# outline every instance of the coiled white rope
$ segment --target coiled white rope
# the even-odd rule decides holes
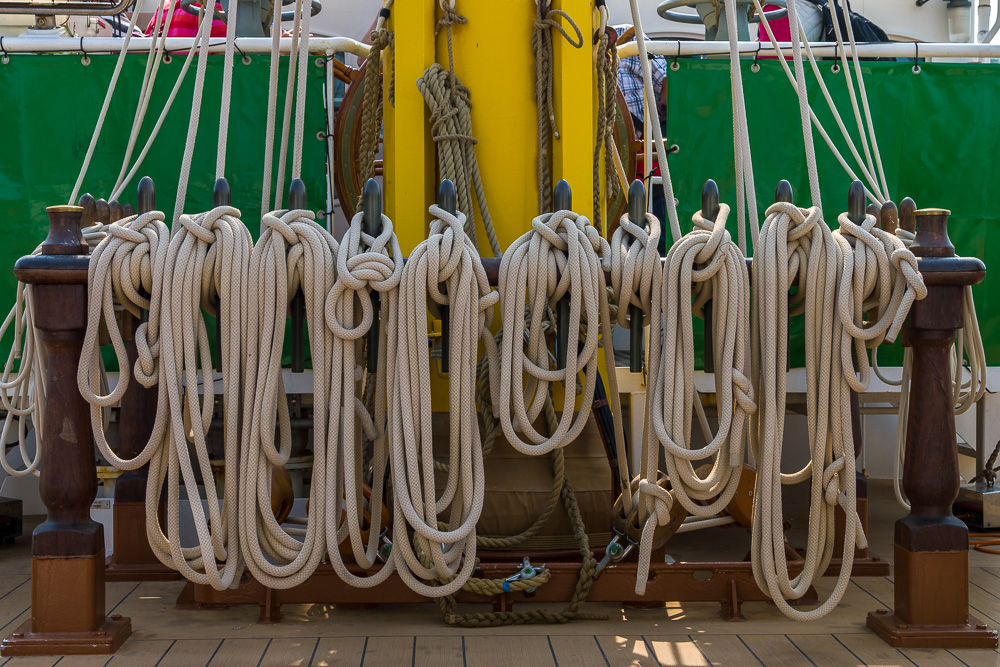
[[[402,254],[389,217],[382,215],[381,233],[374,238],[362,230],[364,212],[359,212],[354,217],[340,247],[337,280],[326,302],[326,322],[333,334],[333,377],[331,401],[330,431],[337,446],[327,460],[327,481],[334,499],[344,498],[345,510],[343,514],[329,506],[326,520],[327,542],[330,546],[330,561],[338,575],[351,586],[367,588],[382,583],[395,569],[395,560],[391,559],[373,576],[357,576],[347,569],[338,546],[344,538],[348,539],[355,563],[366,570],[375,566],[382,530],[382,509],[385,492],[384,483],[388,454],[385,429],[387,388],[386,379],[389,339],[386,324],[379,328],[377,372],[367,380],[374,383],[374,415],[370,415],[357,394],[357,382],[363,371],[356,362],[357,342],[368,333],[376,316],[384,323],[395,319],[398,308],[398,290],[403,271]],[[360,418],[369,440],[373,443],[371,492],[368,504],[370,517],[367,544],[363,542],[364,499],[358,473],[361,462],[357,456],[355,437],[355,415]],[[369,289],[380,294],[380,312],[375,314]],[[360,309],[361,321],[356,323],[356,314]]]
[[[650,342],[649,432],[656,434],[656,440],[662,447],[671,490],[659,486],[659,448],[649,435],[644,445],[643,478],[639,485],[640,521],[644,523],[640,545],[636,592],[644,594],[655,529],[670,524],[672,503],[679,502],[691,516],[710,518],[722,511],[734,497],[741,476],[748,419],[756,410],[750,370],[750,290],[745,258],[724,226],[730,209],[723,203],[714,221],[705,220],[698,212],[693,219],[695,228],[670,249],[663,272],[662,301],[652,303]],[[718,404],[719,431],[712,437],[694,383],[694,350],[692,314],[710,299],[713,310],[715,356],[719,361],[714,377]],[[692,409],[698,413],[707,444],[697,449],[691,447]],[[714,459],[710,472],[703,480],[695,471],[695,462]],[[662,344],[660,332],[661,311],[663,332]]]
[[[247,290],[246,326],[246,374],[244,394],[243,444],[240,460],[240,532],[242,548],[250,571],[256,579],[271,588],[291,588],[306,581],[323,558],[328,546],[323,521],[329,509],[340,505],[328,482],[326,461],[331,440],[336,441],[340,435],[329,419],[330,409],[339,410],[330,400],[332,364],[329,355],[334,340],[323,319],[327,297],[335,282],[338,244],[324,228],[316,223],[312,211],[294,210],[266,214],[261,221],[265,228],[250,258],[249,272],[254,278]],[[314,462],[310,496],[310,519],[305,528],[284,528],[276,522],[271,506],[272,468],[285,466],[291,454],[292,440],[288,406],[281,369],[286,319],[290,302],[300,289],[304,297],[313,365],[313,444]]]
[[[785,614],[794,620],[814,620],[825,615],[839,602],[849,583],[851,567],[842,567],[833,593],[819,608],[803,612],[792,608],[786,600],[802,598],[816,576],[824,573],[833,555],[834,509],[839,503],[846,514],[843,557],[845,565],[852,561],[855,545],[867,546],[856,511],[855,464],[850,408],[850,391],[865,391],[869,377],[866,346],[894,339],[913,300],[927,294],[913,257],[896,238],[876,228],[873,215],[860,226],[841,215],[841,228],[833,233],[823,222],[819,208],[801,209],[786,203],[776,203],[769,208],[753,264],[754,299],[752,329],[754,383],[758,402],[756,429],[751,429],[754,458],[758,461],[751,552],[755,580]],[[780,473],[785,404],[788,316],[804,312],[806,317],[807,426],[811,456],[810,464],[793,474]],[[802,572],[794,578],[789,578],[782,524],[781,485],[797,483],[811,478],[809,534]],[[878,306],[879,321],[864,323],[864,312]],[[788,289],[797,281],[800,295],[789,305]],[[855,349],[861,378],[855,374],[850,347]]]
[[[968,286],[964,289],[963,327],[957,333],[952,358],[954,376],[952,380],[953,396],[956,415],[964,414],[986,394],[988,380],[984,346],[978,322],[972,288]],[[904,495],[901,486],[909,410],[910,381],[912,369],[912,350],[908,346],[904,351],[901,377],[897,381],[884,374],[877,363],[876,350],[872,352],[872,366],[877,377],[888,385],[900,387],[900,395],[896,433],[893,479],[894,494],[900,506],[908,511],[911,505]],[[908,248],[915,238],[914,233],[898,227],[895,233]],[[965,374],[964,359],[968,364],[968,378],[964,379]],[[976,446],[985,446],[983,442]]]
[[[610,246],[586,217],[565,210],[538,216],[532,222],[532,229],[511,244],[501,260],[498,282],[504,330],[499,360],[499,384],[494,392],[494,412],[498,415],[505,436],[514,448],[523,454],[540,455],[565,446],[576,439],[589,420],[598,371],[598,346],[605,349],[605,369],[610,384],[609,395],[618,432],[616,440],[623,456],[624,448],[611,342],[611,325],[603,272],[611,263]],[[565,295],[570,301],[568,348],[565,369],[550,369],[549,352],[542,325],[543,316]],[[566,388],[557,429],[548,436],[538,433],[533,424],[543,410],[552,382],[562,382]],[[574,413],[576,378],[580,372],[585,373],[580,410]],[[530,315],[525,343],[525,294]],[[587,333],[580,348],[576,344],[585,328]]]
[[[429,598],[455,594],[469,579],[475,566],[476,527],[483,505],[485,488],[482,447],[474,402],[478,340],[496,355],[490,328],[497,294],[491,290],[476,248],[464,231],[465,214],[453,215],[433,205],[429,236],[411,254],[401,275],[398,316],[389,319],[387,337],[389,344],[387,379],[390,394],[389,439],[394,501],[393,543],[392,556],[401,579],[414,591]],[[428,293],[433,304],[448,306],[450,315],[450,436],[448,482],[440,497],[436,498],[431,410],[430,363],[426,340]],[[450,508],[446,531],[438,529],[438,514]],[[443,585],[429,585],[422,580],[438,580]],[[409,542],[408,529],[413,531],[413,547]]]

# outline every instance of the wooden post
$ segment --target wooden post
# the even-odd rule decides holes
[[[912,506],[908,516],[895,522],[895,613],[882,609],[868,614],[866,625],[892,646],[950,648],[997,647],[997,632],[969,614],[968,591],[969,581],[968,528],[951,514],[960,485],[952,389],[951,355],[957,329],[963,324],[964,287],[983,281],[986,267],[979,259],[956,257],[946,229],[949,211],[938,209],[916,210],[917,235],[911,249],[920,259],[920,270],[929,291],[926,298],[913,304],[903,341],[912,347],[911,405],[907,425],[903,486]],[[909,216],[900,205],[900,225]]]
[[[161,563],[153,553],[146,536],[146,501],[148,464],[138,469],[124,472],[116,481],[114,493],[113,518],[113,551],[104,575],[107,581],[163,581],[180,579],[179,573]],[[155,420],[158,390],[156,386],[146,388],[133,378],[121,400],[119,416],[119,456],[126,459],[137,457],[142,452],[150,437]],[[125,343],[129,367],[119,369],[119,373],[131,373],[138,358],[134,336],[135,330],[140,323],[127,311],[122,311],[121,330]],[[153,181],[145,176],[138,185],[137,206],[140,214],[155,210],[155,191]]]
[[[50,227],[39,256],[23,257],[16,263],[14,273],[20,281],[33,286],[36,306],[34,321],[47,355],[45,424],[40,442],[42,462],[39,494],[48,511],[47,520],[34,530],[32,544],[32,595],[31,618],[4,639],[0,651],[8,656],[113,653],[131,633],[130,619],[117,616],[105,617],[105,557],[103,527],[90,518],[90,507],[96,496],[97,480],[89,408],[77,389],[76,379],[87,319],[87,271],[89,260],[79,231],[83,208],[76,206],[48,207]]]

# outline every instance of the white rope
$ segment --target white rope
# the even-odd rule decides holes
[[[694,517],[713,517],[724,509],[734,497],[741,477],[748,420],[756,409],[750,378],[750,291],[745,259],[725,227],[730,208],[722,203],[715,221],[707,221],[698,213],[693,217],[694,229],[670,249],[663,272],[662,301],[652,303],[650,339],[650,379],[647,434],[644,446],[643,478],[639,486],[640,523],[644,525],[640,545],[636,592],[644,594],[656,528],[670,525],[672,504],[677,501]],[[694,385],[694,347],[692,314],[710,300],[715,320],[714,353],[719,362],[714,376],[718,407],[719,429],[713,438]],[[698,412],[707,445],[697,449],[691,447],[692,409]],[[669,491],[658,485],[660,452],[661,444],[670,485]],[[708,476],[702,479],[695,471],[696,462],[715,459]]]
[[[642,73],[646,113],[650,121],[653,140],[661,173],[661,179],[672,240],[676,242],[681,238],[681,234],[671,177],[659,121],[658,111],[656,102],[657,92],[653,90],[651,69],[637,0],[629,0]],[[646,171],[651,173],[652,167],[651,156],[647,154],[644,162]]]
[[[610,384],[609,395],[618,430],[621,424],[611,340],[611,325],[603,272],[610,264],[610,246],[586,217],[566,210],[536,217],[532,222],[532,229],[514,242],[503,255],[498,278],[504,333],[500,352],[499,383],[494,392],[494,411],[499,417],[505,436],[514,448],[525,454],[540,455],[565,446],[576,439],[589,420],[598,373],[598,346],[605,347],[605,371]],[[565,369],[551,369],[549,352],[542,325],[543,316],[564,297],[570,300],[568,348]],[[548,436],[538,432],[533,424],[543,410],[552,382],[561,382],[566,389],[557,429]],[[585,375],[580,410],[574,413],[576,378],[581,371]],[[525,332],[525,294],[531,319]],[[624,448],[623,438],[620,433],[616,440]],[[579,349],[576,342],[582,338],[583,344]]]
[[[895,237],[877,229],[873,215],[857,226],[844,214],[839,217],[840,229],[832,233],[823,222],[819,208],[801,209],[785,202],[770,206],[753,264],[754,301],[752,331],[754,382],[758,401],[757,428],[751,430],[754,457],[758,464],[751,552],[755,579],[787,616],[797,620],[814,620],[825,615],[838,603],[848,586],[855,544],[867,546],[856,511],[854,450],[849,391],[865,392],[870,377],[865,347],[894,339],[913,300],[927,295],[914,258]],[[807,424],[811,454],[810,463],[794,474],[780,473],[785,407],[788,316],[803,312],[806,317]],[[781,485],[797,483],[811,478],[809,534],[802,572],[793,579],[788,576],[782,520]],[[846,514],[843,563],[833,594],[818,608],[804,612],[792,608],[785,600],[802,598],[815,577],[824,573],[833,555],[834,509],[839,503]],[[864,313],[877,308],[880,320],[864,323]],[[797,282],[800,291],[790,304],[787,289]],[[861,374],[856,376],[851,355],[853,344]]]
[[[373,576],[358,576],[348,571],[338,545],[347,538],[356,564],[367,570],[375,565],[381,537],[385,474],[388,457],[385,427],[386,419],[386,374],[389,340],[385,323],[395,318],[398,307],[398,290],[403,270],[402,254],[389,217],[382,215],[382,232],[375,238],[362,231],[364,212],[354,215],[337,258],[338,269],[337,280],[326,302],[326,322],[333,334],[333,378],[331,404],[336,408],[330,415],[331,431],[338,445],[328,460],[327,479],[335,499],[344,498],[345,512],[329,511],[326,518],[327,542],[330,546],[330,561],[338,575],[351,586],[368,588],[385,581],[396,568],[392,558]],[[366,335],[377,316],[384,323],[379,329],[377,373],[367,379],[374,382],[374,420],[357,394],[357,382],[363,371],[356,362],[357,342]],[[367,504],[370,515],[367,544],[363,542],[364,505],[363,488],[358,479],[361,461],[357,457],[355,434],[355,414],[360,418],[362,426],[373,445],[371,494]],[[380,313],[374,312],[369,290],[380,293]],[[361,312],[361,322],[356,322],[356,312]]]
[[[739,249],[745,257],[748,253],[746,238],[746,211],[750,213],[751,242],[756,245],[760,227],[753,176],[753,168],[745,99],[743,88],[741,63],[737,31],[730,28],[729,33],[734,140],[738,242]],[[725,7],[728,26],[737,26],[737,8],[735,2],[726,2]]]
[[[228,134],[230,115],[233,68],[236,34],[237,14],[239,2],[235,0],[230,2],[227,8],[227,21],[226,42],[224,56],[222,92],[219,119],[219,132],[217,150],[216,179],[223,178],[225,174],[226,159],[228,142]]]
[[[327,478],[328,442],[340,437],[336,428],[329,426],[331,377],[332,368],[329,353],[334,341],[323,320],[326,299],[335,281],[338,245],[331,235],[315,221],[312,211],[294,210],[274,212],[263,217],[264,230],[251,255],[249,273],[255,278],[249,286],[245,321],[247,348],[239,511],[241,544],[249,568],[254,577],[270,588],[286,589],[304,583],[315,570],[329,547],[324,530],[324,518],[340,504]],[[292,441],[288,406],[281,369],[286,317],[290,302],[300,289],[304,297],[313,365],[313,474],[310,489],[310,518],[304,531],[298,528],[286,529],[277,523],[271,508],[271,470],[285,466],[291,454]]]
[[[953,370],[952,387],[955,414],[960,415],[965,413],[985,395],[987,388],[987,364],[971,286],[966,286],[963,297],[963,327],[957,333],[952,356],[952,366]],[[893,473],[894,492],[899,505],[908,511],[911,507],[901,487],[910,402],[910,382],[912,371],[912,348],[906,347],[904,353],[901,378],[897,380],[888,377],[880,370],[874,349],[872,355],[872,366],[877,377],[888,385],[900,387],[900,392]],[[915,238],[914,233],[897,227],[895,233],[908,248]],[[968,362],[968,378],[965,379],[964,360]],[[976,446],[984,446],[983,442]]]
[[[103,126],[108,111],[117,85],[118,79],[126,58],[130,41],[139,15],[139,11],[133,11],[124,41],[110,81],[104,101],[86,154],[75,184],[69,198],[68,204],[74,204],[76,200],[97,145]]]
[[[429,237],[411,252],[401,276],[398,317],[389,319],[387,335],[389,343],[387,379],[390,394],[389,439],[394,501],[393,543],[392,556],[401,579],[414,591],[428,597],[440,597],[456,593],[471,576],[476,562],[476,527],[484,502],[484,470],[479,428],[474,400],[478,341],[482,340],[495,359],[496,352],[490,327],[497,295],[491,291],[476,249],[464,231],[465,214],[452,215],[433,205]],[[440,498],[436,498],[431,411],[430,362],[426,340],[428,293],[433,303],[450,308],[450,436],[448,480]],[[447,530],[438,530],[438,514],[449,509]],[[429,585],[421,580],[437,580],[442,585]],[[410,546],[409,529],[413,531],[414,546]]]

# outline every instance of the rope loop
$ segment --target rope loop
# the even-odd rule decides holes
[[[642,326],[648,325],[654,284],[661,281],[661,268],[658,246],[661,233],[659,220],[652,213],[646,213],[642,225],[632,221],[627,214],[623,215],[609,245],[615,250],[610,255],[612,289],[617,307],[617,325],[630,329],[632,325],[628,306],[638,306],[644,314]]]

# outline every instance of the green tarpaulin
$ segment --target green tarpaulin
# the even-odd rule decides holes
[[[67,203],[88,147],[118,56],[91,56],[89,65],[82,64],[80,55],[12,55],[8,64],[0,66],[0,127],[4,127],[0,144],[0,221],[3,237],[0,249],[0,303],[4,315],[13,303],[15,283],[11,270],[17,258],[32,251],[45,237],[47,228],[46,206]],[[256,238],[260,218],[270,57],[254,54],[247,65],[235,59],[226,173],[233,193],[233,205],[241,210],[243,219]],[[108,198],[120,171],[147,60],[145,53],[127,56],[82,192]],[[123,201],[135,203],[135,185],[143,174],[152,177],[156,185],[158,207],[171,218],[182,154],[188,128],[195,71],[193,63],[156,140],[137,175],[125,192]],[[193,164],[184,211],[195,214],[211,208],[216,161],[223,59],[221,55],[209,57]],[[302,175],[307,187],[309,207],[317,211],[326,210],[326,113],[324,103],[325,70],[312,58],[308,61],[307,96]],[[135,155],[144,144],[181,70],[185,54],[177,54],[161,66]],[[287,58],[282,59],[278,91],[278,122],[283,108]],[[10,331],[0,343],[0,353],[5,361],[12,339]]]
[[[1000,285],[994,262],[1000,259],[1000,242],[994,238],[1000,215],[1000,203],[993,188],[1000,180],[1000,66],[981,64],[922,64],[919,73],[914,73],[911,62],[865,62],[862,69],[890,194],[895,202],[910,195],[920,207],[951,209],[949,232],[958,253],[983,258],[989,270],[985,282],[974,290],[988,363],[1000,363],[1000,313],[993,307]],[[723,200],[735,207],[735,185],[729,60],[680,59],[678,71],[668,70],[667,144],[678,144],[679,151],[668,158],[684,230],[691,229],[690,218],[700,205],[700,192],[706,178],[717,180]],[[791,181],[799,206],[811,205],[797,98],[778,61],[760,60],[760,72],[753,73],[749,59],[742,66],[757,200],[762,222],[780,178]],[[825,221],[835,228],[838,215],[846,210],[850,179],[818,133],[814,131]],[[845,122],[863,156],[843,71],[834,74],[831,61],[822,61],[819,67]],[[806,73],[812,108],[849,163],[859,173],[811,71]],[[790,363],[802,365],[802,317],[793,318]],[[902,358],[898,345],[879,354],[881,364],[899,364]],[[730,218],[730,227],[735,238],[735,211]]]
[[[991,266],[994,229],[1000,213],[990,186],[1000,182],[1000,149],[1000,68],[993,65],[924,64],[917,75],[908,63],[865,63],[863,70],[890,192],[895,201],[911,195],[920,206],[952,209],[950,235],[959,253],[981,257]],[[86,67],[78,55],[14,56],[0,70],[0,126],[6,128],[0,150],[0,201],[4,238],[0,246],[0,295],[0,301],[12,302],[14,282],[9,270],[18,256],[31,251],[45,235],[45,206],[67,202],[110,79],[115,56],[94,56]],[[735,203],[730,75],[727,60],[682,59],[678,71],[669,71],[667,141],[681,149],[669,159],[684,228],[699,204],[701,186],[708,177],[718,181],[724,202]],[[798,109],[794,93],[777,61],[761,61],[760,72],[753,73],[747,60],[743,69],[758,202],[762,218],[779,178],[791,181],[799,205],[810,204]],[[233,186],[234,202],[256,234],[260,202],[269,58],[255,54],[250,65],[235,64],[228,176]],[[128,57],[84,190],[105,197],[119,172],[145,62],[143,54]],[[191,71],[141,172],[155,178],[160,206],[170,213],[187,125],[194,75]],[[210,60],[187,211],[196,212],[209,208],[215,163],[222,56]],[[303,174],[312,208],[325,209],[324,143],[316,134],[326,132],[322,69],[310,60]],[[845,207],[849,178],[817,135],[817,145],[826,221],[833,226]],[[992,273],[975,292],[989,362],[1000,357],[1000,315],[990,307],[1000,282]],[[182,56],[177,54],[162,69],[142,136],[146,137],[181,66]],[[850,130],[857,135],[843,74],[833,74],[828,60],[820,66]],[[816,113],[849,161],[849,153],[814,81],[809,90]],[[801,317],[792,326],[791,363],[801,364]],[[899,348],[879,356],[884,363],[899,363]],[[0,349],[6,359],[9,334]],[[125,200],[134,200],[134,183]]]

